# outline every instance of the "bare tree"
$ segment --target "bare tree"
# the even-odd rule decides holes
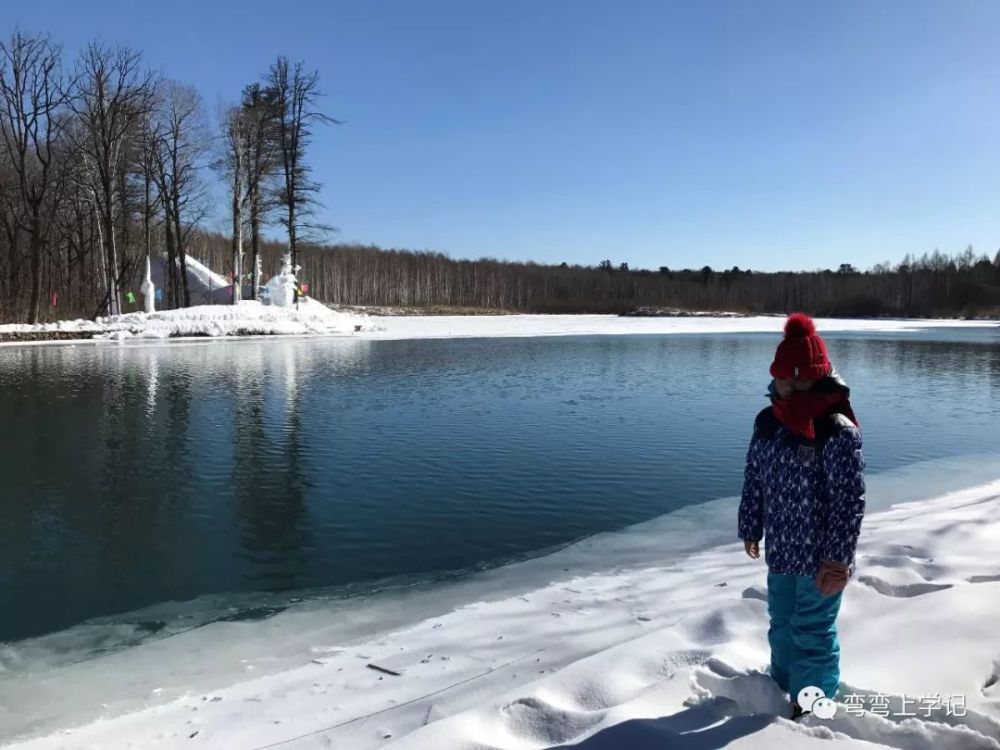
[[[155,104],[154,111],[148,112],[140,127],[140,135],[133,166],[134,172],[141,186],[142,246],[144,258],[150,259],[152,255],[152,235],[154,219],[158,210],[162,205],[160,192],[155,190],[158,164],[158,147],[161,135],[159,124],[154,116]]]
[[[310,231],[321,231],[330,229],[322,224],[312,223],[308,220],[315,212],[320,184],[313,180],[305,157],[315,124],[334,124],[338,122],[317,110],[316,105],[321,93],[318,88],[318,71],[306,71],[303,61],[291,65],[286,57],[279,57],[269,70],[266,83],[274,111],[278,157],[283,179],[278,192],[278,202],[285,209],[280,223],[287,228],[292,265],[298,264],[298,242],[307,238]]]
[[[175,283],[173,291],[175,305],[181,303],[186,307],[191,305],[191,300],[187,268],[187,251],[193,231],[208,212],[201,171],[206,166],[211,149],[204,109],[200,95],[191,87],[168,80],[161,85],[162,102],[156,114],[159,135],[154,156],[157,163],[156,178],[165,215],[169,266],[176,266],[180,279],[180,300]]]
[[[45,36],[31,36],[16,30],[7,41],[0,42],[0,135],[4,154],[15,176],[14,195],[4,199],[10,210],[9,219],[23,230],[27,237],[31,282],[29,321],[35,324],[39,319],[42,277],[42,262],[61,197],[58,178],[60,141],[67,119],[64,109],[66,98],[61,62],[61,48]]]
[[[215,166],[229,184],[231,200],[232,232],[231,261],[234,277],[241,279],[239,287],[234,284],[234,304],[242,297],[242,280],[245,274],[243,261],[244,225],[249,224],[251,250],[250,254],[251,298],[255,300],[260,283],[258,276],[262,228],[274,203],[269,188],[277,166],[277,126],[272,98],[268,89],[256,83],[245,88],[240,106],[226,109],[220,116],[222,131],[222,156]]]
[[[121,312],[120,282],[124,269],[117,247],[119,223],[124,220],[120,208],[121,175],[127,162],[128,152],[152,106],[156,77],[143,67],[141,54],[126,47],[109,48],[98,42],[93,42],[82,53],[79,64],[79,84],[73,107],[82,123],[84,136],[80,145],[85,154],[92,192],[99,217],[99,230],[107,289],[108,308],[111,315]]]
[[[241,106],[243,121],[243,134],[245,139],[247,156],[246,175],[246,193],[249,223],[251,250],[251,298],[255,300],[261,280],[258,276],[258,264],[261,248],[261,232],[273,203],[268,185],[275,173],[277,153],[276,120],[274,113],[274,104],[268,90],[255,82],[244,90]]]
[[[227,178],[230,184],[232,229],[231,248],[231,258],[233,282],[232,289],[232,302],[237,305],[242,299],[244,228],[244,211],[247,201],[245,195],[249,157],[247,146],[248,139],[246,132],[248,126],[246,113],[242,107],[236,106],[224,110],[220,119],[222,126],[222,157],[215,165]]]
[[[6,264],[0,283],[0,311],[13,315],[17,312],[18,275],[20,268],[19,259],[20,241],[20,202],[18,194],[17,176],[6,158],[0,161],[0,228],[6,247],[6,254],[3,260]]]

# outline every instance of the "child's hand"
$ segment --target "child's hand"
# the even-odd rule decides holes
[[[746,554],[752,559],[758,559],[760,555],[759,550],[759,540],[744,540]]]
[[[816,577],[816,585],[822,596],[830,596],[843,591],[850,577],[850,571],[849,566],[837,562],[829,561],[822,561]]]

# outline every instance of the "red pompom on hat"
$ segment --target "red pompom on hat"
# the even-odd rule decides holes
[[[770,370],[772,377],[780,379],[818,380],[828,375],[832,369],[827,353],[825,343],[816,330],[814,321],[805,313],[797,312],[789,315],[784,328],[785,336],[777,348]]]

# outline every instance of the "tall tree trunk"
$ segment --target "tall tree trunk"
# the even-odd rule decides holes
[[[111,315],[121,315],[121,302],[119,284],[119,274],[117,248],[113,217],[109,216],[105,219],[104,238],[107,249],[107,264],[109,299],[109,309]]]
[[[32,220],[29,244],[29,250],[31,261],[31,292],[29,308],[29,322],[36,325],[39,321],[42,279],[41,274],[41,266],[42,244],[40,234],[40,223],[37,214]]]
[[[232,301],[234,305],[239,303],[242,298],[242,284],[243,272],[242,268],[243,244],[242,197],[242,169],[238,166],[234,170],[234,174],[232,194],[232,266],[233,270],[232,289]]]
[[[252,184],[250,188],[250,226],[251,238],[251,299],[257,300],[261,280],[258,273],[258,260],[260,256],[260,218],[259,195],[259,186]]]
[[[94,222],[98,243],[97,248],[93,255],[98,274],[103,280],[105,292],[101,301],[101,307],[106,315],[111,314],[110,307],[111,292],[112,288],[111,275],[108,266],[108,249],[105,239],[105,227],[103,214]]]
[[[295,219],[295,202],[294,198],[290,198],[287,205],[288,227],[289,247],[290,251],[292,268],[294,274],[297,264],[297,241]]]
[[[109,179],[102,178],[104,184],[102,185],[101,228],[105,259],[105,274],[107,279],[108,299],[108,314],[117,315],[121,313],[121,302],[119,286],[119,274],[114,216],[114,198],[113,187]]]
[[[18,268],[17,250],[18,246],[18,232],[16,226],[8,230],[8,251],[9,275],[8,304],[14,303],[17,292],[18,284],[17,272]],[[10,309],[15,309],[14,304]]]
[[[191,307],[191,301],[186,260],[186,250],[184,246],[184,235],[179,214],[179,201],[175,199],[175,206],[173,212],[175,227],[175,235],[177,242],[177,253],[179,261],[179,270],[184,307]]]
[[[177,270],[177,254],[172,222],[169,209],[166,213],[166,220],[164,224],[164,235],[167,252],[167,293],[168,303],[173,310],[180,306],[179,301],[180,288]]]

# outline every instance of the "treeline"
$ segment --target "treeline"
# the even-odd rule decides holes
[[[232,198],[233,235],[226,267],[243,279],[244,234],[249,238],[251,289],[256,289],[255,261],[263,228],[271,223],[285,228],[292,254],[316,227],[311,220],[318,189],[305,158],[314,125],[333,121],[317,111],[318,74],[280,56],[259,80],[247,84],[237,105],[224,108],[213,127],[200,95],[194,88],[150,71],[137,50],[92,41],[73,62],[65,60],[61,46],[48,36],[16,31],[0,43],[0,319],[37,321],[41,318],[87,316],[133,310],[136,304],[123,288],[135,285],[150,255],[167,258],[167,282],[162,306],[177,307],[191,305],[186,258],[203,222],[213,211],[210,189],[212,179],[223,179]],[[236,301],[243,285],[235,283]]]
[[[459,307],[543,313],[591,312],[620,314],[641,307],[757,313],[780,313],[801,309],[822,316],[912,316],[917,317],[1000,316],[1000,252],[992,259],[969,248],[951,257],[938,251],[918,257],[908,256],[894,266],[884,262],[864,272],[844,263],[835,270],[776,273],[733,269],[718,271],[706,266],[698,270],[630,270],[627,264],[604,261],[595,267],[504,262],[490,259],[458,261],[440,253],[382,249],[356,245],[319,246],[311,244],[300,247],[301,276],[311,296],[332,305],[394,307]],[[207,234],[199,239],[198,248],[210,264],[225,264],[229,238]],[[275,269],[284,246],[271,242],[261,244],[265,269]]]

